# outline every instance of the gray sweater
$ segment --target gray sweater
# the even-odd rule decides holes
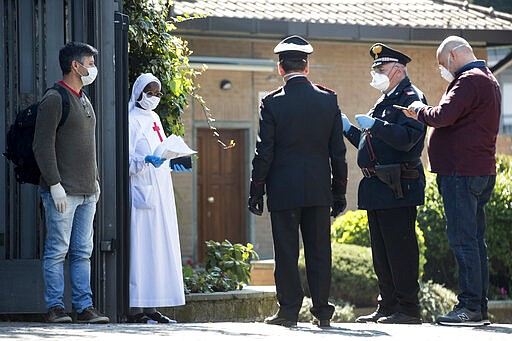
[[[83,96],[82,101],[77,95],[66,88],[69,94],[70,106],[70,112],[64,124],[59,129],[58,127],[62,114],[62,100],[60,95],[56,90],[52,89],[47,92],[39,105],[33,144],[33,149],[35,157],[41,172],[40,186],[48,191],[50,186],[60,182],[68,195],[93,195],[96,191],[95,182],[98,178],[96,158],[95,131],[96,119],[93,107],[87,98]]]

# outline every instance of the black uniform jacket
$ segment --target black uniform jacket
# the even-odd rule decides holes
[[[407,117],[401,110],[392,107],[396,104],[406,107],[414,101],[420,100],[426,104],[426,99],[421,91],[411,84],[408,77],[401,81],[393,92],[382,96],[367,114],[376,119],[372,129],[362,131],[353,125],[345,135],[352,145],[358,148],[357,162],[360,168],[372,167],[376,165],[396,164],[419,160],[424,146],[424,141],[427,127],[419,121]],[[392,190],[375,176],[368,178],[364,177],[359,184],[358,197],[358,208],[366,210],[381,209],[422,205],[424,201],[425,178],[422,163],[415,167],[419,172],[419,177],[415,179],[401,178],[401,182],[404,198],[396,199]]]
[[[311,83],[306,77],[298,76],[288,80],[285,85],[266,96],[261,102],[260,109],[259,132],[253,161],[252,182],[265,183],[268,198],[267,203],[269,212],[303,207],[331,205],[333,195],[345,194],[346,190],[347,169],[341,117],[336,94],[331,90]],[[331,178],[334,184],[334,194],[331,187]]]

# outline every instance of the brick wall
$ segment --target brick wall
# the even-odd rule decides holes
[[[195,173],[180,172],[178,173],[172,173],[173,187],[174,187],[175,197],[179,227],[182,258],[187,259],[194,258],[194,244],[196,237],[196,233],[194,230],[194,206],[193,202],[194,195],[193,182]],[[195,150],[194,134],[191,128],[193,119],[188,111],[187,114],[182,115],[185,127],[185,133],[184,140],[191,148]],[[194,103],[192,102],[189,106],[189,111],[194,110]]]
[[[369,85],[371,79],[370,70],[372,60],[369,54],[369,47],[374,43],[336,43],[311,40],[314,50],[310,58],[310,80],[335,90],[338,94],[338,99],[341,109],[353,122],[355,114],[368,112],[381,94]],[[199,92],[205,100],[217,122],[249,122],[252,127],[252,136],[256,136],[258,121],[259,92],[269,92],[283,84],[276,68],[275,72],[263,72],[207,70],[197,79],[201,87]],[[446,88],[447,83],[440,77],[435,56],[437,45],[423,46],[388,44],[409,55],[413,60],[407,67],[409,76],[414,84],[422,90],[431,104],[437,104]],[[260,41],[225,39],[201,39],[184,36],[195,56],[207,56],[272,59],[278,61],[272,51],[277,41]],[[194,256],[195,231],[193,177],[189,174],[176,174],[173,178],[176,189],[182,252],[185,259]],[[249,220],[254,237],[255,248],[262,258],[272,257],[272,242],[269,217],[265,212],[262,217],[253,217]],[[349,166],[349,183],[347,195],[348,209],[356,209],[357,199],[357,186],[361,176],[356,163],[356,148],[347,144],[347,158]],[[197,103],[192,103],[184,114],[187,142],[194,146],[194,124],[206,121]],[[232,81],[232,90],[220,90],[219,83],[224,79]],[[485,50],[476,50],[477,57],[486,58]],[[252,152],[256,141],[248,141]],[[252,161],[252,155],[247,155],[248,162]]]

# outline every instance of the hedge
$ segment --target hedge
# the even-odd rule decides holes
[[[332,243],[332,272],[330,296],[334,298],[342,300],[358,306],[371,306],[375,305],[378,294],[377,278],[373,270],[372,257],[370,248],[362,246],[346,244]],[[307,297],[310,291],[308,290],[303,250],[302,249],[299,258],[299,269]]]
[[[336,243],[357,245],[361,246],[370,247],[370,236],[366,211],[360,210],[348,211],[337,217],[331,226],[331,240]],[[425,255],[426,249],[423,233],[416,222],[416,226],[415,228],[418,242],[419,252],[419,278],[421,279],[423,275],[423,268],[426,261]]]

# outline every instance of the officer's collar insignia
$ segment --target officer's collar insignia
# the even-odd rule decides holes
[[[372,52],[373,52],[375,56],[374,59],[377,59],[378,58],[378,54],[382,52],[382,46],[380,45],[376,45],[372,48]]]

